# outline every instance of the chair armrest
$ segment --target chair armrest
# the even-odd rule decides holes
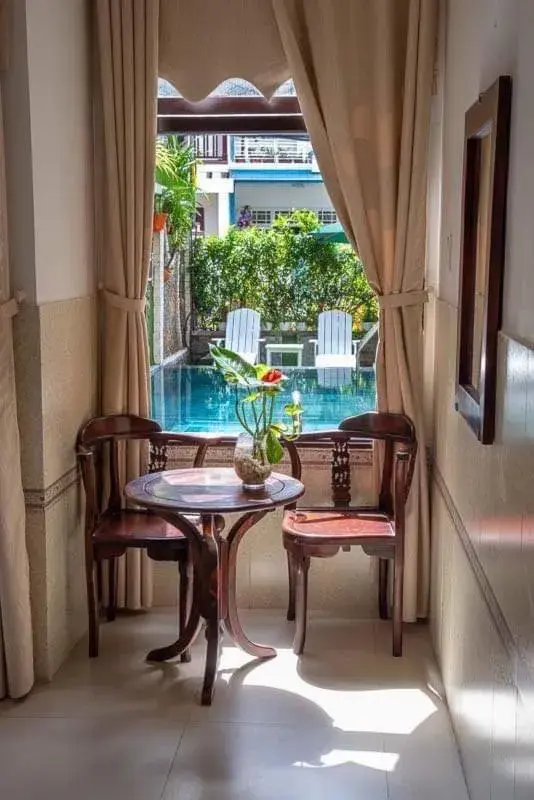
[[[223,337],[216,337],[211,339],[212,342],[216,344],[215,345],[219,347],[223,342],[224,344],[225,338]]]
[[[258,339],[258,343],[264,343],[266,340],[266,338],[264,337],[262,337]]]
[[[356,355],[358,351],[359,345],[361,340],[359,339],[354,339],[356,340],[352,340],[352,351],[354,355]]]

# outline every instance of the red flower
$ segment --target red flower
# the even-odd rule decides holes
[[[265,373],[261,379],[262,382],[273,384],[277,384],[282,381],[284,377],[283,373],[279,370],[275,369],[272,369]]]

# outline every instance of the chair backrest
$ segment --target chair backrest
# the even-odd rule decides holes
[[[417,442],[414,425],[406,415],[380,412],[371,412],[344,419],[336,430],[303,433],[294,444],[296,448],[318,446],[332,448],[331,472],[331,484],[333,505],[337,507],[350,507],[351,500],[350,450],[367,443],[384,442],[384,449],[379,501],[379,510],[392,515],[399,500],[403,507],[410,490],[414,471],[417,448]]]
[[[117,512],[123,507],[123,487],[121,479],[122,442],[145,442],[148,448],[148,472],[154,472],[167,468],[169,447],[182,447],[193,448],[192,466],[202,466],[208,447],[235,444],[236,436],[219,436],[196,434],[164,432],[156,421],[134,415],[118,414],[90,419],[80,430],[78,434],[76,447],[86,494],[89,514],[98,516],[102,511]]]
[[[358,342],[358,346],[356,360],[356,366],[359,366],[361,354],[363,350],[368,344],[378,331],[379,327],[379,322],[375,322],[365,334],[362,339]]]
[[[253,354],[254,360],[257,356],[259,339],[260,335],[260,314],[252,309],[245,308],[242,308],[231,311],[228,315],[225,342],[226,348],[238,353],[241,355],[248,354],[249,356]]]
[[[318,318],[318,334],[317,355],[351,355],[352,351],[352,316],[345,312],[337,310],[323,311]]]

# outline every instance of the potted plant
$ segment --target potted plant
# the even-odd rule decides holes
[[[236,353],[221,347],[210,345],[210,351],[216,367],[223,375],[227,383],[235,388],[235,408],[237,419],[245,431],[238,436],[234,456],[234,469],[241,480],[245,491],[261,491],[272,470],[272,465],[277,463],[283,458],[283,447],[280,441],[282,437],[289,442],[299,437],[301,429],[302,408],[298,391],[293,393],[291,403],[285,405],[284,410],[290,419],[290,426],[273,420],[275,399],[281,390],[286,377],[281,371],[262,364],[252,365]]]
[[[165,228],[168,215],[164,210],[164,197],[162,192],[155,195],[154,200],[153,229],[153,233],[161,233]]]

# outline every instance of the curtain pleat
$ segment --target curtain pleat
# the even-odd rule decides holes
[[[12,317],[16,310],[16,303],[10,298],[7,232],[3,127],[0,97],[0,698],[7,695],[13,698],[21,698],[30,691],[34,680],[32,624],[30,600],[29,568],[25,534],[25,510],[20,463],[20,445],[17,414],[13,351]]]
[[[299,100],[325,184],[350,241],[360,253],[368,279],[378,295],[381,308],[377,375],[378,409],[406,413],[414,420],[420,445],[417,466],[407,511],[404,613],[407,621],[428,615],[429,552],[428,483],[422,401],[422,328],[425,272],[426,180],[427,144],[437,16],[437,0],[329,0],[271,0]]]
[[[96,174],[102,174],[103,213],[98,215],[101,221],[100,266],[104,306],[102,341],[102,410],[104,414],[126,412],[149,416],[149,374],[148,341],[144,307],[152,237],[158,62],[158,0],[96,0],[97,62],[99,73],[100,107],[95,119],[101,124],[97,130],[97,158],[103,157]],[[129,552],[120,561],[118,597],[119,603],[133,609],[150,607],[152,600],[152,584],[150,563],[144,551]],[[125,478],[139,474],[142,467],[140,448],[129,447],[126,455]]]

